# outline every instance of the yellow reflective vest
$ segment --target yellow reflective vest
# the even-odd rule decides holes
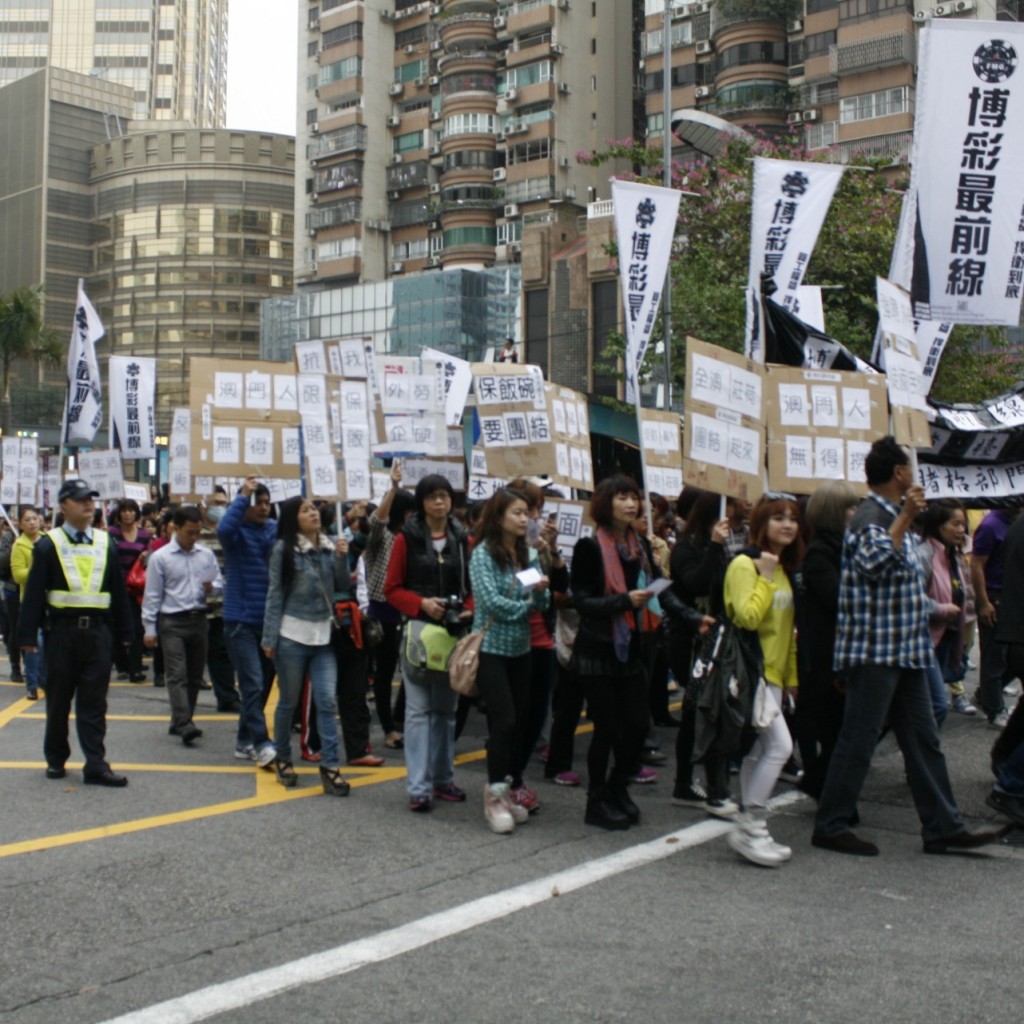
[[[91,543],[72,544],[65,531],[59,528],[50,532],[69,590],[48,590],[46,596],[48,605],[52,608],[87,611],[108,610],[111,606],[111,594],[101,590],[111,541],[105,530],[94,530]]]

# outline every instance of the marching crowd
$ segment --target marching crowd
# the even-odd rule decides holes
[[[560,549],[542,478],[515,479],[482,504],[458,508],[450,482],[432,474],[407,491],[397,460],[381,504],[336,507],[296,496],[273,508],[268,488],[250,476],[232,499],[220,488],[197,506],[122,501],[105,517],[87,481],[67,479],[59,491],[60,521],[50,530],[37,509],[25,507],[0,537],[4,632],[14,681],[24,681],[28,700],[46,694],[46,776],[65,777],[71,704],[88,784],[127,786],[105,757],[106,695],[112,670],[129,683],[146,683],[145,652],[153,652],[154,684],[167,688],[170,735],[191,748],[204,735],[193,719],[200,689],[212,688],[218,710],[239,715],[233,756],[272,772],[286,788],[298,784],[293,753],[317,766],[325,795],[348,796],[344,765],[380,766],[370,744],[372,699],[387,748],[405,754],[408,806],[415,814],[467,798],[454,772],[455,742],[475,705],[487,718],[484,820],[496,833],[511,833],[541,808],[529,776],[539,752],[547,782],[581,787],[573,743],[583,711],[594,729],[586,755],[585,823],[619,831],[641,820],[629,787],[654,781],[666,758],[654,725],[675,729],[674,803],[736,822],[727,839],[739,855],[764,867],[781,864],[793,854],[768,832],[768,803],[780,778],[798,785],[817,802],[812,844],[854,856],[878,854],[876,845],[856,835],[858,801],[879,737],[890,730],[902,752],[926,853],[954,852],[992,843],[1000,833],[967,831],[956,804],[939,734],[948,712],[984,717],[996,733],[990,807],[1024,827],[1024,700],[1011,717],[1005,701],[1024,674],[1024,520],[1014,508],[988,512],[968,540],[967,510],[956,500],[926,502],[907,452],[888,437],[874,444],[866,462],[867,498],[842,481],[826,483],[807,499],[769,490],[752,503],[687,487],[675,502],[643,493],[630,477],[610,474],[598,483],[589,503],[590,527],[571,550]],[[455,692],[448,663],[461,639],[474,633],[480,647],[473,693]],[[980,643],[979,687],[969,696],[964,686],[976,632]],[[680,718],[669,712],[670,688],[683,692]],[[272,723],[264,712],[276,679],[277,699]]]

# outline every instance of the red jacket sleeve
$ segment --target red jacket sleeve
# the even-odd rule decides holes
[[[408,553],[404,534],[400,533],[394,539],[384,585],[384,595],[387,602],[402,614],[410,618],[419,618],[422,596],[404,587],[406,577]]]

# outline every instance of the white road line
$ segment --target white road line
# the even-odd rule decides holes
[[[277,996],[295,988],[329,979],[396,957],[641,866],[647,865],[723,836],[733,827],[728,822],[708,820],[659,838],[577,866],[446,910],[380,933],[227,982],[220,983],[108,1020],[102,1024],[191,1024]],[[775,810],[806,798],[798,791],[789,791],[770,803]]]

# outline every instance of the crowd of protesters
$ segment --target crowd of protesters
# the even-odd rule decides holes
[[[0,534],[4,632],[14,681],[24,682],[29,701],[47,693],[47,775],[64,777],[70,701],[83,699],[50,635],[57,630],[98,650],[88,713],[77,715],[87,781],[126,785],[105,760],[105,688],[112,672],[130,684],[147,684],[146,653],[152,652],[153,685],[167,688],[170,735],[191,749],[204,735],[193,719],[200,690],[212,688],[218,711],[239,716],[233,756],[272,772],[285,788],[299,783],[293,753],[316,766],[326,795],[348,796],[345,766],[378,767],[385,760],[370,747],[372,700],[386,749],[405,756],[408,808],[419,814],[468,798],[455,776],[455,742],[474,706],[487,718],[484,821],[496,833],[512,833],[541,809],[532,773],[563,787],[587,786],[582,819],[591,826],[623,831],[641,820],[629,786],[653,782],[666,759],[657,727],[676,729],[673,803],[735,822],[728,843],[747,861],[774,867],[793,856],[768,830],[769,802],[780,781],[797,785],[818,802],[812,843],[820,849],[872,856],[878,847],[855,834],[860,793],[879,737],[890,728],[902,751],[926,853],[954,852],[992,842],[997,834],[968,832],[957,808],[939,734],[949,712],[983,719],[1000,734],[991,755],[995,782],[987,803],[1014,824],[1024,825],[1024,713],[1006,706],[1024,669],[1024,523],[1015,510],[989,511],[971,535],[966,508],[955,500],[925,502],[906,451],[888,437],[873,446],[866,463],[867,498],[846,482],[827,482],[806,500],[772,490],[749,502],[687,487],[675,503],[644,492],[624,474],[605,477],[589,499],[589,526],[572,546],[560,546],[543,478],[514,479],[485,502],[460,508],[448,479],[432,474],[405,490],[397,460],[383,501],[336,506],[295,497],[273,507],[267,486],[250,476],[233,497],[220,488],[197,505],[122,501],[103,513],[85,481],[66,481],[56,530],[28,506]],[[747,718],[731,733],[714,724],[694,665],[711,666],[706,648],[730,623],[744,658],[754,667]],[[476,698],[461,697],[448,685],[447,660],[460,637],[483,630]],[[978,623],[980,686],[971,696],[964,687]],[[593,728],[584,763],[575,756],[576,731],[584,713]],[[679,718],[669,712],[670,689],[683,699]],[[272,722],[265,712],[276,679],[277,699]]]

